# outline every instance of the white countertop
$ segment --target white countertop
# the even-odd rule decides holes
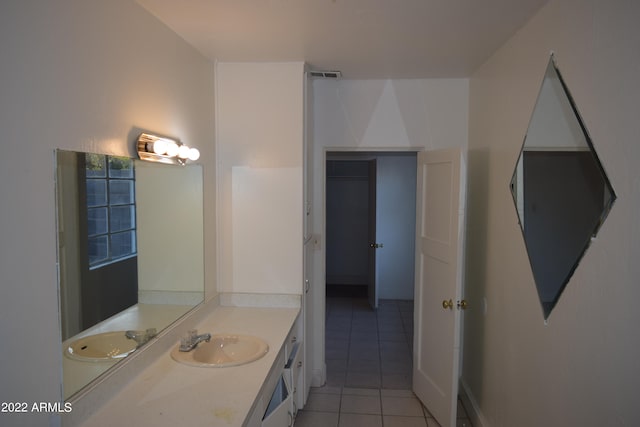
[[[193,308],[193,306],[180,305],[137,304],[113,316],[66,340],[62,344],[62,352],[65,353],[68,346],[74,341],[82,337],[105,332],[133,330],[145,330],[150,327],[161,331],[181,316]],[[80,361],[70,359],[65,355],[63,359],[64,399],[67,399],[76,392],[111,367],[120,360],[92,362]]]
[[[249,413],[299,312],[299,308],[255,308],[218,306],[197,326],[199,333],[224,333],[253,335],[264,339],[270,346],[269,352],[262,358],[254,362],[236,367],[218,368],[193,367],[181,364],[172,359],[169,350],[137,375],[129,384],[85,421],[82,426],[124,425],[149,426],[241,426]]]

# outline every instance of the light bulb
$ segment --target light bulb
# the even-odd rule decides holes
[[[162,139],[159,139],[153,142],[153,152],[156,154],[162,155],[166,153],[167,151],[167,145],[168,145],[167,141]]]
[[[177,144],[174,142],[172,141],[168,143],[166,151],[168,156],[173,157],[174,157],[178,154],[179,148]]]
[[[186,145],[181,145],[179,148],[178,153],[178,157],[180,157],[182,159],[187,159],[189,156],[190,148]]]
[[[198,149],[194,148],[190,148],[189,150],[188,157],[191,161],[195,161],[199,159],[200,155],[200,153]]]

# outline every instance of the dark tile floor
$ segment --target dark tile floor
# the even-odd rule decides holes
[[[377,312],[371,309],[365,298],[328,298],[326,308],[326,344],[327,386],[397,389],[411,389],[413,318],[413,301],[384,300],[380,301]]]
[[[296,427],[356,427],[361,426],[408,427],[419,426],[434,427],[439,425],[411,391],[413,326],[413,301],[391,300],[381,300],[377,311],[372,310],[365,298],[348,298],[328,297],[326,305],[326,347],[327,381],[324,387],[312,388],[305,408],[298,413],[295,422]],[[463,407],[458,404],[458,426],[471,426]]]

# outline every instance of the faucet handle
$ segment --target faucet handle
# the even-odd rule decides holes
[[[197,338],[197,329],[192,329],[187,331],[185,335],[182,337],[180,342],[182,347],[184,348],[189,347],[194,343]]]
[[[148,342],[151,338],[155,337],[157,333],[155,328],[150,328],[145,331],[139,330],[127,330],[125,333],[126,338],[134,340],[137,344],[137,348],[138,347]]]

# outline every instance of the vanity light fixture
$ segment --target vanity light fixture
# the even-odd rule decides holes
[[[199,159],[200,153],[198,149],[190,147],[178,141],[169,138],[161,137],[145,133],[142,133],[137,140],[137,149],[140,159],[143,160],[168,164],[176,164],[185,165],[188,160],[195,161]]]

